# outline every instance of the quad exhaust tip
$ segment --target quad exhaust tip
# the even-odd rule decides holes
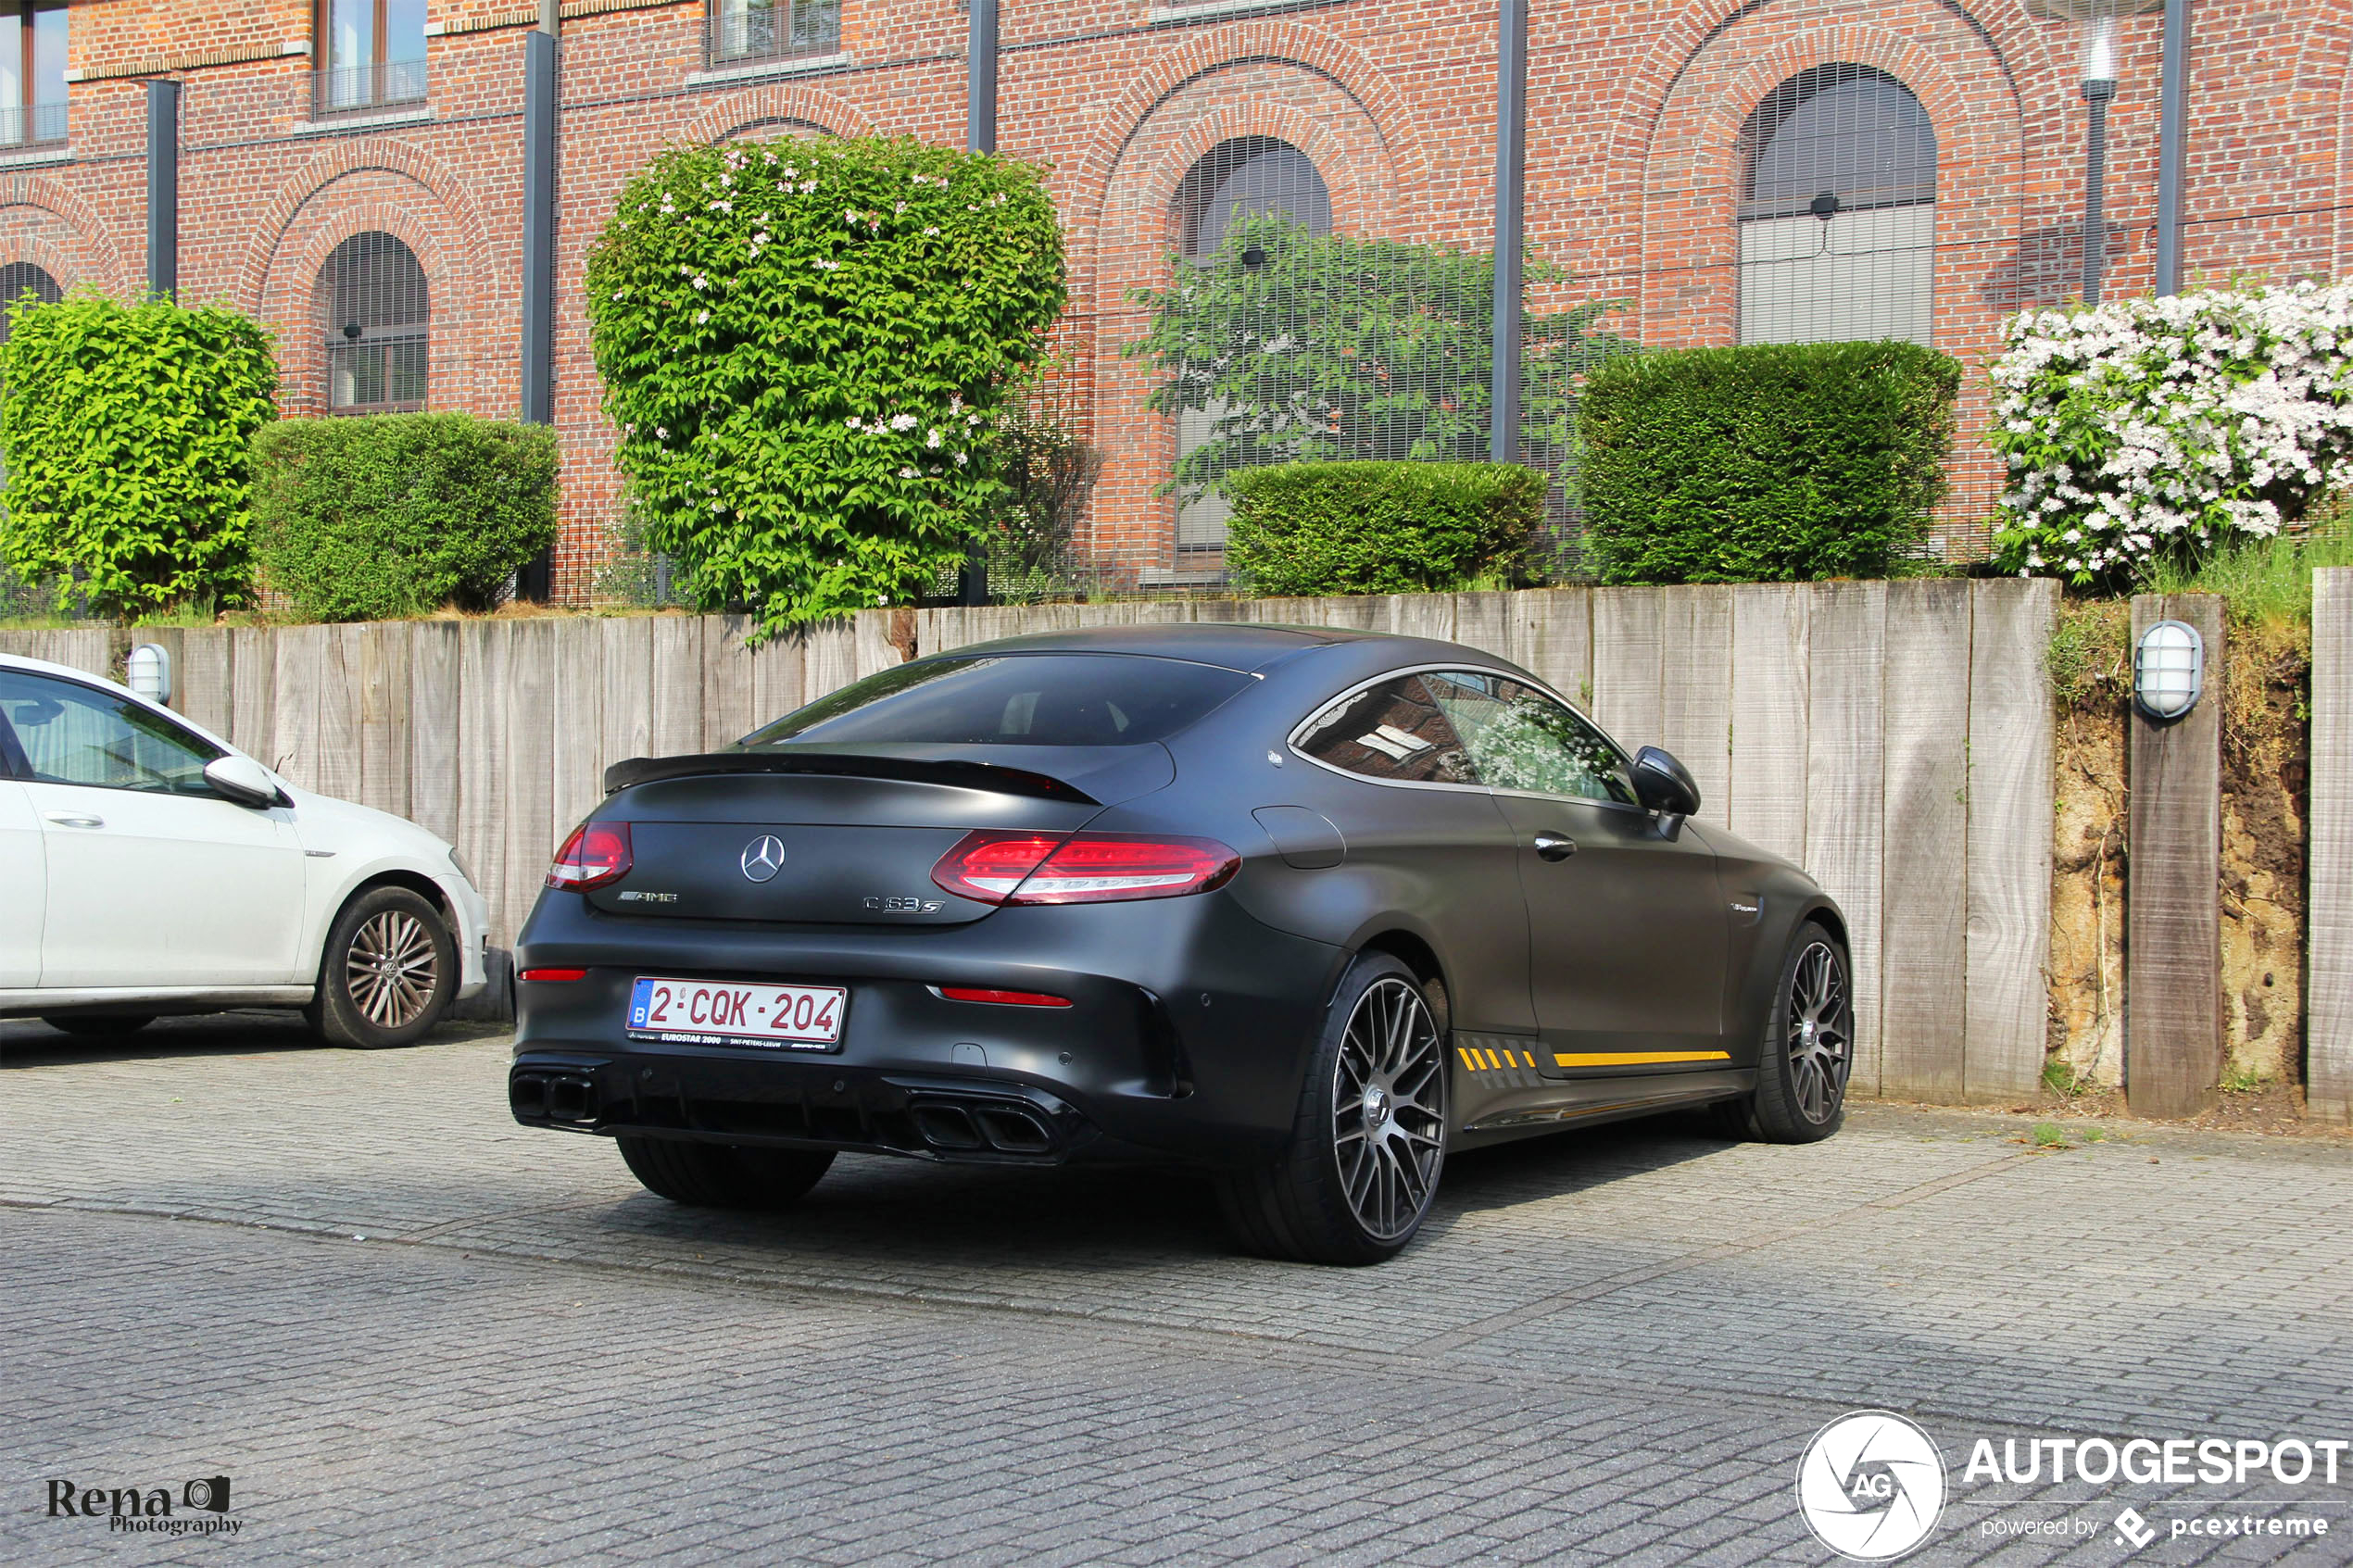
[[[592,1079],[581,1074],[517,1073],[510,1080],[510,1105],[517,1117],[567,1123],[591,1123],[597,1118],[598,1098]]]
[[[1055,1141],[1052,1133],[1036,1113],[1025,1108],[1000,1102],[963,1102],[935,1099],[919,1102],[911,1110],[916,1129],[927,1146],[941,1152],[977,1152],[985,1150],[1015,1155],[1040,1155],[1051,1152]]]

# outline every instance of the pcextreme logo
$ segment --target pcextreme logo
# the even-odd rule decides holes
[[[1876,1562],[1900,1558],[1923,1543],[1934,1529],[1945,1501],[1946,1479],[1943,1458],[1934,1442],[1914,1423],[1891,1411],[1869,1410],[1852,1412],[1829,1423],[1813,1436],[1800,1459],[1796,1479],[1797,1505],[1810,1531],[1831,1550],[1852,1561]]]

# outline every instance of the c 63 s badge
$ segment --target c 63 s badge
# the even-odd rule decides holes
[[[933,914],[944,909],[944,900],[924,898],[909,896],[867,896],[861,900],[865,910],[887,913]]]

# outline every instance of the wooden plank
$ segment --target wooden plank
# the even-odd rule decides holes
[[[857,677],[855,627],[849,621],[831,621],[810,628],[802,646],[804,701],[812,701],[852,683]]]
[[[318,709],[325,644],[329,628],[321,625],[278,628],[273,638],[273,717],[269,746],[272,765],[297,786],[318,790]]]
[[[1451,593],[1382,596],[1383,629],[1396,635],[1447,641],[1455,641],[1455,597]]]
[[[190,629],[183,640],[175,672],[175,707],[195,723],[224,738],[231,738],[233,697],[232,674],[232,633],[226,628]]]
[[[1793,861],[1803,862],[1806,845],[1809,754],[1809,620],[1815,590],[1808,584],[1755,584],[1732,588],[1730,739],[1726,818],[1733,833]]]
[[[603,799],[603,771],[608,760],[604,726],[603,622],[583,618],[554,621],[550,642],[556,678],[550,698],[553,724],[551,761],[552,820],[559,834],[570,832]]]
[[[315,716],[316,755],[312,788],[337,799],[359,801],[362,792],[360,687],[362,676],[359,626],[354,623],[321,627]]]
[[[410,812],[410,641],[406,625],[393,621],[359,627],[359,740],[362,803],[405,817]]]
[[[1466,592],[1453,596],[1453,639],[1465,646],[1510,659],[1513,593],[1500,592]]]
[[[752,651],[750,670],[750,692],[756,727],[763,726],[804,706],[814,696],[807,690],[807,633],[796,632],[772,638]]]
[[[651,685],[652,699],[651,756],[673,756],[695,753],[702,748],[704,684],[702,671],[704,622],[700,618],[665,615],[653,619]]]
[[[2047,1048],[2051,852],[2054,813],[2054,720],[2047,676],[2047,649],[2057,613],[2057,586],[2054,579],[1980,581],[1972,586],[1968,809],[1968,943],[1965,1094],[1972,1101],[2000,1101],[2037,1092]]]
[[[2316,571],[2314,580],[2309,821],[2307,1102],[2308,1114],[2342,1124],[2353,1121],[2353,567]]]
[[[1881,1033],[1881,1093],[1892,1097],[1954,1103],[1964,1098],[1967,1007],[1968,785],[1970,628],[1969,583],[1957,578],[1902,581],[1887,584],[1883,682],[1885,787],[1881,889],[1882,1001]]]
[[[405,627],[409,647],[408,722],[410,783],[409,814],[412,821],[464,851],[459,840],[461,778],[458,758],[459,734],[463,722],[459,678],[461,626],[455,621],[418,621]],[[474,874],[486,874],[487,869],[470,859],[466,862]]]
[[[2132,601],[2133,639],[2160,621],[2178,620],[2195,627],[2206,643],[2204,696],[2187,714],[2171,721],[2153,721],[2134,709],[2130,725],[2125,1082],[2128,1108],[2136,1115],[2183,1118],[2212,1109],[2219,1099],[2224,1045],[2221,974],[2221,738],[2226,658],[2222,600],[2216,596],[2139,596]]]
[[[851,621],[855,678],[862,679],[905,662],[895,638],[900,617],[912,617],[910,611],[896,609],[860,611]],[[1081,607],[1066,607],[1075,610]]]
[[[1732,591],[1730,586],[1710,584],[1656,589],[1665,597],[1661,614],[1661,705],[1658,744],[1673,753],[1690,771],[1702,794],[1701,822],[1724,822],[1730,803],[1731,702]]]
[[[256,628],[233,628],[228,633],[231,646],[231,707],[228,737],[233,745],[265,763],[274,766],[275,633]]]
[[[504,874],[498,897],[510,947],[529,914],[557,845],[553,801],[553,688],[555,682],[553,623],[546,619],[492,623],[508,640],[503,743],[497,749],[503,796],[500,801]]]
[[[745,616],[706,616],[702,621],[702,749],[710,752],[732,744],[776,715],[760,711],[755,701],[753,676],[754,655],[745,646],[750,625]]]
[[[601,714],[597,767],[598,774],[611,763],[649,755],[652,748],[651,686],[652,633],[649,617],[611,617],[598,621]]]
[[[1593,705],[1593,655],[1592,591],[1582,588],[1526,591],[1510,595],[1505,656],[1590,712]]]
[[[1657,741],[1662,733],[1663,597],[1657,589],[1605,587],[1592,592],[1592,715],[1629,752]]]
[[[1811,588],[1806,691],[1808,755],[1804,853],[1798,859],[1840,906],[1846,919],[1853,979],[1854,1043],[1851,1092],[1866,1096],[1881,1094],[1880,1030],[1882,990],[1881,960],[1885,723],[1884,664],[1886,658],[1887,585],[1882,583],[1836,583]]]
[[[457,829],[451,839],[462,860],[471,868],[490,909],[489,945],[502,951],[511,948],[513,932],[505,916],[504,891],[506,877],[502,764],[507,721],[507,654],[510,643],[498,622],[477,621],[460,623],[458,663],[456,771],[459,783]]]

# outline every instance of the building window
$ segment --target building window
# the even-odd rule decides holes
[[[0,267],[0,345],[7,341],[12,326],[10,314],[21,301],[46,304],[57,303],[63,298],[62,292],[55,279],[43,269],[31,263],[18,262]]]
[[[319,295],[324,321],[330,413],[357,413],[415,410],[425,404],[429,358],[429,300],[426,278],[411,249],[393,235],[374,231],[346,238],[331,255],[320,281]]]
[[[1224,142],[1197,162],[1180,185],[1174,204],[1179,250],[1186,263],[1205,267],[1218,255],[1238,220],[1265,216],[1283,217],[1318,236],[1333,229],[1327,185],[1304,153],[1281,140],[1250,136]],[[1176,544],[1179,553],[1222,551],[1232,509],[1223,496],[1213,492],[1179,504]],[[1179,458],[1209,444],[1228,406],[1214,400],[1207,408],[1176,413],[1176,448]]]
[[[426,0],[317,0],[317,109],[323,113],[339,113],[422,101],[426,97]]]
[[[824,56],[837,52],[839,45],[839,0],[709,0],[706,20],[706,63],[713,66],[803,56]]]
[[[1893,77],[1866,66],[1836,64],[1812,69],[1783,83],[1757,107],[1743,132],[1744,182],[1739,212],[1740,341],[1749,343],[1902,339],[1926,344],[1931,340],[1935,227],[1936,144],[1933,128],[1915,95]]]
[[[0,0],[0,146],[59,143],[67,137],[67,45],[69,17],[66,0]]]

